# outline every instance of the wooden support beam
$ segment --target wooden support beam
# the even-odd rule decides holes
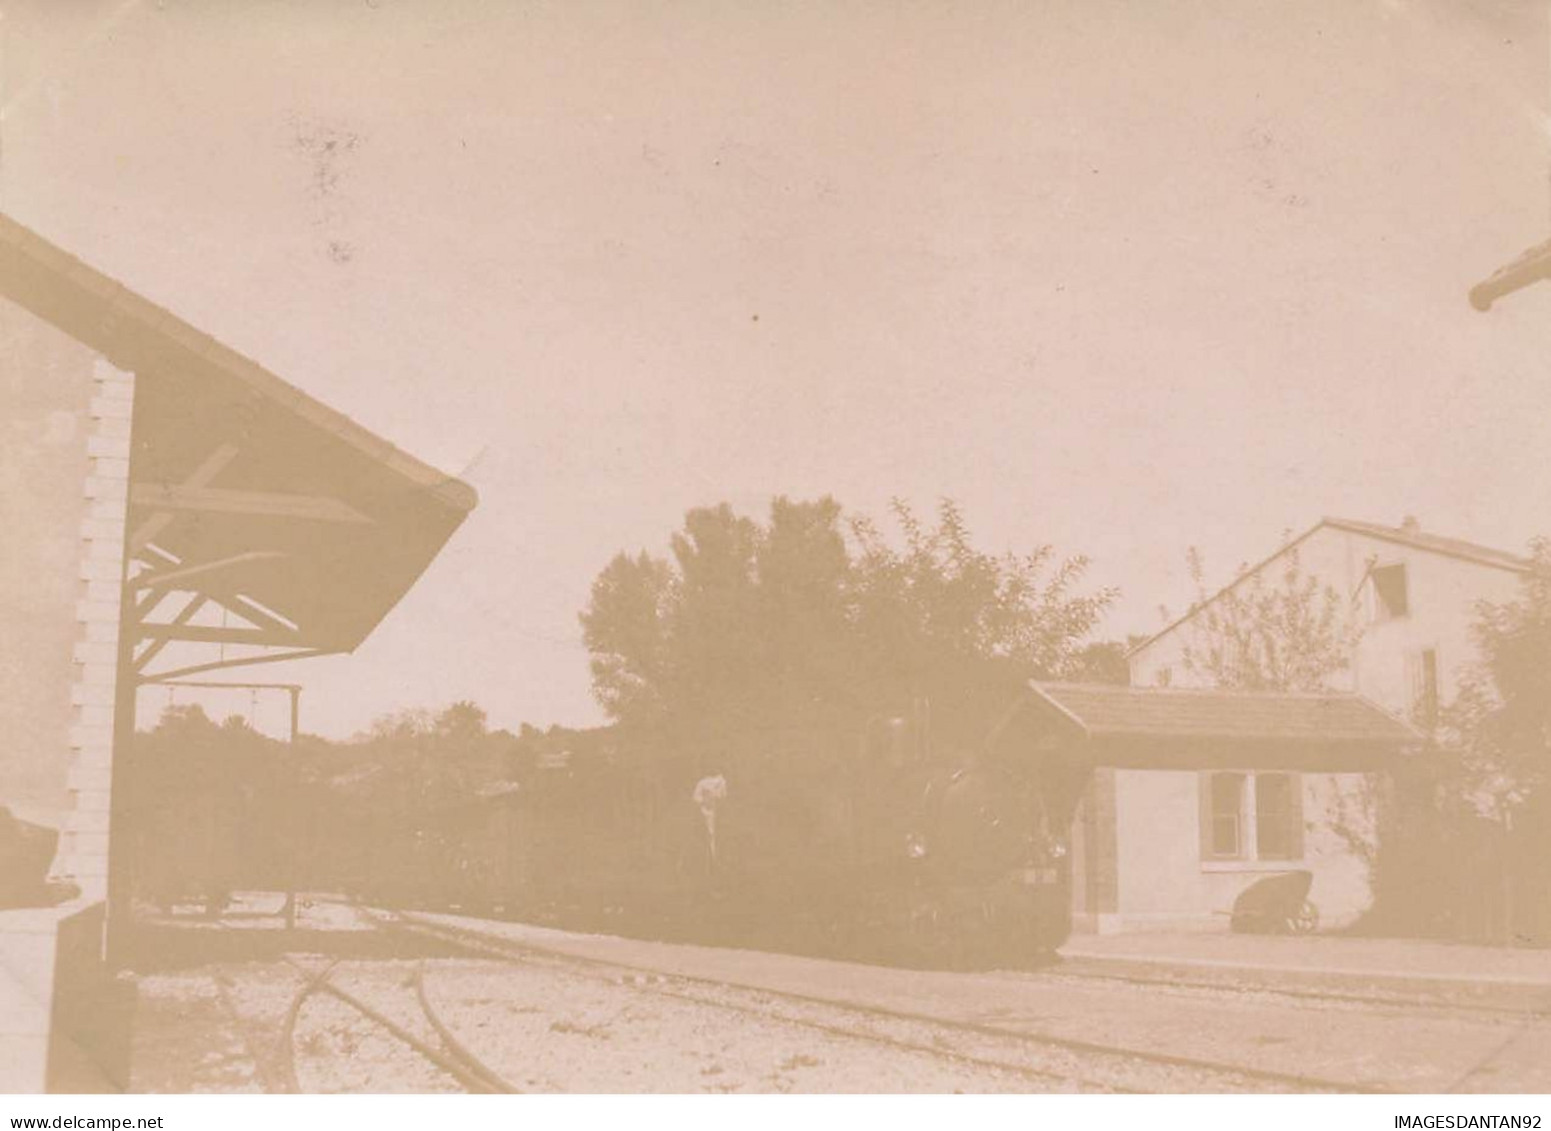
[[[272,612],[239,594],[203,587],[195,594],[203,601],[219,606],[246,623],[234,626],[234,630],[245,630],[249,625],[254,629],[266,630],[292,640],[301,632],[299,625],[280,614]],[[153,591],[141,600],[150,605],[154,604],[157,598],[179,590]],[[176,618],[171,622],[145,622],[142,617],[141,623],[168,623],[187,624],[187,618]]]
[[[324,655],[339,654],[340,650],[327,648],[303,648],[255,656],[225,659],[190,665],[141,677],[139,683],[144,684],[157,684],[180,679],[185,676],[213,671],[253,665],[311,658]],[[295,685],[275,685],[289,687]]]
[[[164,637],[151,642],[147,648],[132,657],[136,672],[141,671],[170,643],[170,638]],[[196,594],[174,617],[171,624],[177,626],[186,625],[208,601],[206,597]],[[132,622],[132,628],[137,631],[144,621],[135,618]],[[140,642],[140,637],[136,636],[130,642],[131,646],[136,645]]]
[[[164,624],[142,623],[134,630],[141,639],[204,643],[243,644],[270,646],[295,643],[295,632],[278,633],[267,629],[209,626],[169,623]]]
[[[135,620],[142,620],[150,613],[166,594],[166,590],[153,590],[139,595],[135,602],[134,611]]]
[[[207,595],[236,615],[261,628],[293,635],[300,631],[299,625],[282,611],[269,609],[243,594],[207,589]]]
[[[185,480],[183,486],[190,488],[206,487],[237,456],[239,449],[229,444],[223,444],[216,448]],[[165,510],[150,516],[131,532],[128,542],[128,555],[133,557],[160,534],[174,519],[173,513]]]
[[[219,592],[196,592],[170,622],[148,623],[142,619],[137,622],[135,632],[136,642],[150,642],[134,659],[136,671],[141,673],[168,644],[175,642],[231,642],[227,640],[209,640],[212,632],[242,634],[241,642],[277,646],[297,643],[301,631],[296,624],[238,594]],[[242,618],[255,627],[222,628],[184,627],[206,604],[215,604]],[[152,590],[141,602],[151,604],[166,594],[166,590]]]
[[[168,570],[152,570],[139,574],[127,583],[130,588],[138,590],[165,590],[169,588],[189,588],[183,583],[235,566],[259,561],[279,559],[287,556],[277,551],[250,551],[207,562],[183,566]]]
[[[370,518],[339,500],[327,497],[225,489],[151,484],[132,484],[129,496],[131,506],[166,512],[191,512],[259,517],[274,517],[324,523],[371,524]]]

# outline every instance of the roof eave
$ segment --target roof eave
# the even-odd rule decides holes
[[[1036,698],[1041,703],[1075,728],[1083,738],[1093,738],[1093,733],[1088,724],[1051,694],[1040,681],[1031,679],[1027,683],[1027,688]]]
[[[1322,520],[1321,525],[1428,553],[1470,562],[1481,566],[1520,574],[1529,572],[1533,565],[1530,559],[1483,547],[1478,554],[1463,546],[1457,547],[1441,546],[1408,536],[1402,531],[1395,531],[1373,524],[1326,515]]]
[[[1204,600],[1192,606],[1187,612],[1176,618],[1155,634],[1126,651],[1124,657],[1127,661],[1188,622],[1228,592],[1258,573],[1280,557],[1306,540],[1327,523],[1325,519],[1315,524],[1251,567],[1243,571],[1230,582],[1221,587]]]
[[[258,364],[73,256],[4,214],[0,214],[0,293],[123,368],[137,370],[170,362],[193,371],[209,369],[234,379],[339,438],[457,510],[468,513],[477,505],[477,492],[466,483],[423,462],[292,385]]]

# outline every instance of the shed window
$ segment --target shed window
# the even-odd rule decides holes
[[[1409,611],[1407,568],[1403,563],[1377,567],[1372,570],[1372,579],[1375,596],[1374,614],[1377,621],[1406,617]]]
[[[1203,861],[1294,861],[1303,857],[1302,779],[1297,773],[1283,772],[1250,773],[1234,772],[1208,772],[1201,774],[1201,854]]]

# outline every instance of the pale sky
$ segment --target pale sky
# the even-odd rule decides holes
[[[0,209],[408,450],[473,482],[482,504],[415,589],[355,655],[254,672],[303,681],[306,728],[342,736],[391,708],[475,698],[500,725],[598,722],[576,619],[594,575],[618,549],[662,551],[686,508],[725,500],[759,514],[772,494],[821,495],[877,515],[889,497],[960,499],[983,546],[1021,551],[1046,541],[1093,557],[1092,581],[1124,589],[1104,635],[1159,628],[1158,605],[1186,602],[1185,547],[1200,544],[1217,579],[1325,513],[1399,523],[1515,549],[1551,526],[1551,284],[1515,294],[1484,316],[1467,306],[1469,286],[1551,232],[1548,0],[1047,0],[1041,3],[513,3],[289,0],[2,3]]]

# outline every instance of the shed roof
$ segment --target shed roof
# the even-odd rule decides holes
[[[1406,723],[1366,700],[1350,694],[1297,694],[1125,687],[1121,686],[1032,682],[1019,708],[998,729],[996,745],[1005,750],[1024,749],[1066,765],[1135,769],[1196,771],[1214,769],[1359,773],[1400,768],[1402,758],[1422,745],[1422,737]]]
[[[1111,736],[1331,743],[1368,742],[1402,746],[1419,740],[1413,728],[1364,698],[1349,694],[1304,694],[1185,689],[1136,688],[1102,684],[1032,683],[1031,690],[1092,737]]]

